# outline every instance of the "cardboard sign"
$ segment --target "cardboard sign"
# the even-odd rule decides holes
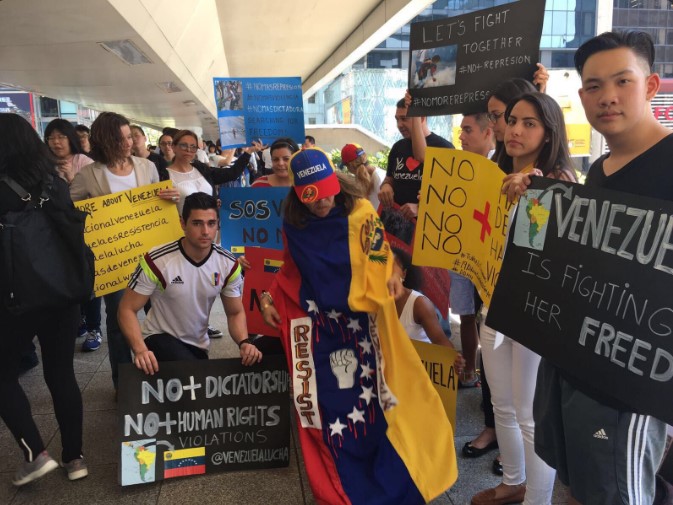
[[[673,393],[673,304],[669,293],[673,275],[673,203],[640,196],[535,177],[529,190],[519,203],[508,242],[506,255],[486,321],[489,326],[518,341],[562,369],[576,380],[638,412],[652,415],[673,425],[673,412],[667,400]]]
[[[469,278],[476,287],[484,303],[488,306],[499,274],[507,235],[509,204],[501,193],[502,181],[505,175],[496,165],[481,155],[453,149],[427,148],[425,163],[426,167],[421,189],[413,257],[414,264],[447,268]]]
[[[545,0],[520,0],[459,16],[411,24],[410,41],[410,58],[408,88],[413,99],[407,116],[447,115],[460,113],[465,115],[485,111],[489,93],[505,80],[516,77],[532,80],[539,57],[539,47],[545,7]]]
[[[290,137],[301,145],[305,137],[302,87],[300,77],[244,78],[227,77],[213,79],[221,144],[223,148],[249,146],[253,140],[259,140],[264,144],[270,144],[279,137]]]
[[[243,296],[243,302],[246,312],[247,329],[249,333],[280,337],[280,331],[268,325],[263,320],[260,305],[260,296],[263,291],[267,291],[273,282],[275,274],[283,264],[283,250],[254,247],[245,247],[245,258],[251,264],[251,268],[245,271],[245,276]]]
[[[229,188],[221,187],[220,192],[220,197],[222,204],[220,211],[221,229],[221,246],[235,254],[243,254],[245,247],[256,246],[274,249],[282,249],[282,203],[290,188],[284,187],[252,188]]]
[[[412,340],[412,342],[426,370],[435,389],[439,395],[449,420],[455,432],[456,428],[456,411],[458,375],[454,368],[455,359],[458,354],[456,350],[448,347]]]
[[[394,204],[390,207],[386,208],[379,206],[378,212],[384,225],[386,237],[391,247],[400,249],[408,254],[413,256],[413,239],[416,225],[416,221],[406,219],[401,212],[399,204]],[[448,319],[449,307],[450,275],[445,269],[426,267],[421,268],[422,285],[419,290],[430,300],[440,312],[444,319]]]
[[[95,257],[95,266],[96,272],[94,289],[97,297],[125,288],[141,256],[153,247],[181,238],[183,234],[176,206],[174,202],[161,199],[157,196],[160,190],[172,187],[172,181],[164,181],[134,189],[76,202],[75,207],[90,213],[85,226],[85,240],[92,250]]]
[[[150,377],[130,364],[120,364],[118,409],[121,433],[119,479],[122,486],[147,483],[169,478],[226,471],[283,467],[289,464],[290,423],[288,394],[289,380],[285,358],[281,356],[265,356],[263,362],[250,367],[242,366],[240,359],[161,362],[159,372]]]

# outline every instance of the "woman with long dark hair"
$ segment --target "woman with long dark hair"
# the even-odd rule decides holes
[[[79,305],[75,304],[50,310],[30,311],[17,316],[9,312],[4,303],[8,282],[0,272],[0,285],[3,301],[0,305],[0,415],[22,450],[25,460],[16,473],[13,480],[14,485],[21,486],[38,478],[58,467],[58,463],[50,457],[33,419],[28,399],[18,380],[20,356],[37,334],[41,347],[44,377],[53,400],[55,414],[61,433],[62,448],[61,460],[71,480],[83,478],[89,473],[82,455],[82,399],[73,368],[74,338],[80,315]],[[66,182],[60,178],[56,168],[57,161],[27,121],[18,115],[2,113],[0,117],[0,178],[7,176],[27,190],[33,198],[39,198],[44,188],[50,186],[49,194],[52,205],[59,209],[73,207]],[[4,214],[11,211],[21,211],[26,205],[4,180],[0,180],[0,223]],[[0,264],[4,265],[7,260],[0,248]]]
[[[351,174],[335,173],[331,160],[320,149],[310,148],[295,153],[289,164],[293,186],[284,202],[283,229],[285,250],[283,267],[276,275],[270,294],[265,292],[260,299],[263,317],[267,323],[280,327],[281,339],[290,367],[303,382],[295,381],[294,391],[300,438],[310,484],[319,503],[385,504],[425,504],[449,487],[456,477],[455,452],[452,429],[422,365],[399,321],[393,297],[401,295],[402,288],[399,277],[393,274],[393,254],[385,238],[383,224],[364,194],[361,184]]]
[[[523,500],[525,505],[542,505],[551,503],[555,472],[535,453],[534,442],[533,400],[540,356],[510,338],[503,336],[501,344],[497,345],[496,331],[483,324],[480,333],[483,359],[488,372],[498,443],[500,448],[503,471],[503,482],[495,488],[485,490],[473,496],[472,505],[485,505],[495,503],[517,503]],[[508,174],[504,185],[517,184],[520,177],[533,172],[538,175],[565,181],[576,182],[575,173],[570,158],[563,114],[560,108],[553,98],[541,93],[533,92],[521,96],[511,101],[504,112],[506,124],[504,135],[505,153],[500,157],[499,166]]]

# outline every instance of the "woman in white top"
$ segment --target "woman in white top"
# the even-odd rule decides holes
[[[96,161],[85,166],[74,178],[70,187],[70,194],[73,202],[136,188],[158,182],[159,178],[156,167],[151,161],[131,155],[133,140],[129,122],[124,116],[111,112],[102,112],[91,126],[91,157]],[[118,364],[123,363],[131,363],[131,352],[123,336],[117,321],[117,308],[124,290],[122,289],[103,296],[105,301],[107,334],[113,383],[116,390],[118,377]],[[177,190],[172,188],[164,191],[162,198],[177,201]],[[90,334],[97,342],[87,340],[90,350],[100,347],[100,334],[94,335]]]
[[[410,256],[399,248],[392,248],[394,256],[393,275],[398,275],[403,285],[404,294],[395,301],[398,314],[400,321],[411,339],[417,340],[453,348],[454,346],[441,328],[432,302],[414,288],[420,289],[422,281],[420,268],[412,265]],[[465,362],[462,356],[458,355],[455,362],[455,367],[459,372],[464,366]]]
[[[62,119],[54,119],[49,123],[45,129],[44,137],[48,147],[51,152],[57,159],[57,169],[61,178],[70,184],[76,175],[83,166],[93,163],[93,160],[84,154],[81,149],[80,141],[74,126],[69,121]]]

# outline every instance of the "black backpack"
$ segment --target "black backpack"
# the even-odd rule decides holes
[[[89,301],[93,295],[95,271],[93,253],[84,241],[84,225],[88,214],[72,206],[56,206],[51,198],[52,180],[45,185],[37,202],[20,184],[7,176],[1,176],[0,182],[8,185],[26,204],[21,211],[9,211],[0,217],[0,272],[2,303],[10,313],[17,315],[48,309],[57,309]]]

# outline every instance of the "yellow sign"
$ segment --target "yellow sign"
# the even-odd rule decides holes
[[[454,368],[454,362],[457,355],[457,351],[448,347],[412,340],[412,342],[427,372],[434,387],[438,393],[444,407],[445,411],[455,434],[456,428],[456,403],[457,399],[458,375]]]
[[[508,229],[508,214],[511,206],[500,192],[505,174],[492,162],[480,155],[460,150],[441,148],[427,148],[426,152],[413,251],[413,263],[417,265],[448,268],[470,279],[476,287],[484,303],[488,306],[500,271]]]
[[[591,128],[589,124],[566,124],[566,130],[568,139],[570,154],[574,156],[586,156],[590,155],[591,141]]]
[[[183,235],[176,206],[173,202],[160,199],[157,195],[161,189],[172,187],[172,181],[165,181],[130,190],[76,202],[77,207],[92,214],[87,218],[85,230],[85,240],[94,253],[96,274],[94,287],[96,296],[101,296],[125,288],[142,254],[148,252],[150,248],[179,238]]]

